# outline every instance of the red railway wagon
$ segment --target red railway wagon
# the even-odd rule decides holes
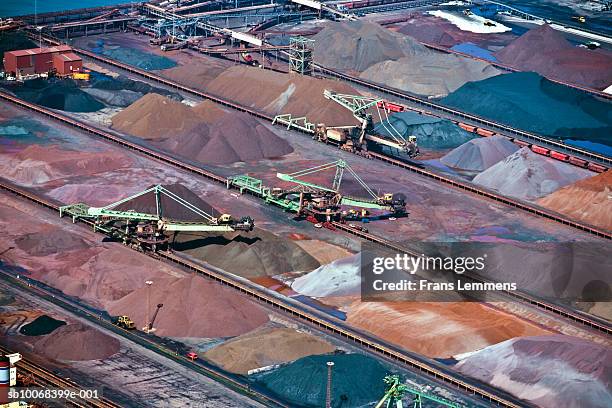
[[[568,162],[569,160],[569,156],[570,155],[555,151],[550,150],[550,157],[564,162]]]
[[[532,151],[539,154],[543,155],[548,156],[550,152],[550,149],[546,148],[536,145],[532,145],[531,148]]]
[[[384,109],[389,112],[395,112],[393,113],[402,112],[405,110],[405,107],[401,105],[385,101],[380,101],[376,104],[378,108]]]
[[[527,142],[517,139],[513,139],[512,141],[520,147],[522,148],[524,147],[528,147],[532,144],[528,142]]]
[[[477,134],[484,137],[489,137],[495,135],[495,132],[488,130],[480,128],[477,128],[476,131]]]
[[[475,132],[476,130],[476,128],[477,127],[466,124],[465,124],[461,122],[457,122],[458,126],[465,130],[469,132]]]
[[[568,162],[579,167],[585,168],[588,166],[588,162],[585,160],[572,156],[570,156]]]
[[[592,171],[599,173],[603,173],[603,172],[607,171],[607,168],[604,166],[594,163],[588,163],[588,164],[587,168]]]

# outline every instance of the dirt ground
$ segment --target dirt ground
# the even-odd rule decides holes
[[[142,408],[149,406],[173,406],[198,401],[212,408],[218,408],[230,406],[243,408],[260,407],[260,405],[222,386],[205,376],[189,371],[175,363],[171,362],[144,348],[133,344],[111,333],[100,331],[74,316],[66,314],[63,310],[50,303],[19,292],[0,281],[1,293],[12,294],[14,300],[9,305],[0,305],[0,343],[12,350],[18,351],[28,360],[44,366],[62,376],[73,379],[82,386],[101,389],[105,397],[109,397],[120,405]],[[76,335],[64,336],[59,332],[44,336],[29,337],[17,334],[19,326],[44,313],[69,324],[61,328],[79,327]],[[112,354],[100,355],[100,346],[104,349],[113,346]],[[19,324],[5,324],[10,316],[16,316]],[[67,359],[73,351],[78,351],[75,362]],[[91,339],[104,339],[103,344],[92,342]]]

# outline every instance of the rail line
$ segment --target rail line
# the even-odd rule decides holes
[[[595,227],[572,220],[554,212],[523,202],[509,198],[464,182],[440,175],[382,154],[371,153],[375,158],[403,168],[413,172],[475,194],[528,212],[534,215],[543,217],[594,235],[606,239],[612,239],[612,233]],[[0,91],[0,98],[22,107],[39,113],[89,133],[103,138],[156,159],[220,183],[226,184],[226,179],[209,171],[200,168],[196,166],[185,163],[170,156],[132,142],[128,141],[121,137],[37,105],[28,102],[7,93]],[[271,116],[252,109],[178,84],[174,84],[168,80],[153,75],[148,77],[152,79],[159,78],[163,83],[193,94],[205,99],[209,99],[224,105],[250,114],[268,121],[273,121]],[[128,66],[130,70],[137,72],[142,71]]]
[[[479,386],[463,380],[459,375],[441,365],[425,359],[415,354],[406,352],[395,346],[385,344],[373,336],[340,326],[330,317],[321,313],[317,313],[315,309],[307,310],[308,306],[302,305],[298,306],[299,302],[288,300],[284,301],[279,298],[213,269],[205,267],[173,253],[165,251],[160,251],[155,254],[166,260],[237,290],[263,303],[294,317],[298,318],[314,327],[325,330],[339,337],[359,345],[370,351],[383,357],[417,370],[445,383],[500,406],[515,408],[521,408],[529,405],[503,392],[487,386]],[[49,209],[59,213],[59,206],[30,192],[4,182],[0,180],[0,188]]]
[[[191,370],[206,376],[222,385],[231,389],[247,397],[271,407],[289,408],[286,404],[251,388],[249,384],[208,365],[194,362],[186,357],[177,354],[160,343],[156,342],[137,332],[124,329],[115,325],[89,310],[71,300],[67,300],[41,287],[36,285],[36,281],[23,277],[18,279],[6,272],[0,270],[0,275],[3,275],[17,285],[25,286],[30,293],[40,297],[56,305],[69,312],[84,318],[97,326],[115,333],[130,341],[146,348]],[[1,182],[0,187],[17,195],[53,211],[59,212],[59,207],[51,202],[44,200],[36,201],[34,195]],[[89,220],[80,220],[83,224],[92,225]],[[60,380],[69,381],[56,376]],[[115,407],[115,404],[107,407]]]
[[[40,366],[32,362],[23,359],[16,363],[16,364],[19,369],[31,374],[35,377],[40,379],[46,384],[48,384],[60,389],[77,391],[83,388],[73,381],[63,378]],[[120,406],[103,397],[98,399],[94,398],[89,398],[79,397],[78,400],[63,400],[64,403],[79,407],[110,408],[120,408]],[[10,354],[12,351],[3,346],[0,346],[0,351],[4,354]]]

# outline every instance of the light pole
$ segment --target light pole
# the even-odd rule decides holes
[[[326,363],[328,369],[327,372],[326,396],[326,405],[325,403],[326,408],[331,408],[332,396],[332,369],[334,365],[334,362],[330,361]]]
[[[147,285],[147,319],[146,324],[144,330],[148,333],[149,333],[150,321],[150,315],[151,291],[151,287],[154,281],[148,280],[144,283]]]
[[[13,246],[9,246],[8,248],[1,252],[0,251],[0,256],[4,255],[4,254],[13,249],[15,249],[15,247]],[[2,260],[0,257],[0,262],[2,262]]]

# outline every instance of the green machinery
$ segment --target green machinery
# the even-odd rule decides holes
[[[254,227],[254,221],[249,217],[244,217],[237,221],[228,214],[223,214],[218,217],[214,217],[176,194],[160,185],[156,185],[136,194],[103,207],[92,207],[82,203],[64,206],[60,207],[60,217],[64,215],[70,215],[74,222],[78,219],[88,219],[93,220],[94,230],[101,230],[113,237],[122,239],[124,243],[134,245],[143,249],[148,248],[155,250],[159,247],[168,243],[168,233],[189,232],[212,232],[221,233],[239,231],[251,231]],[[155,201],[155,210],[150,212],[142,212],[122,209],[118,210],[117,207],[125,208],[127,203],[151,193]],[[196,221],[184,221],[173,219],[167,216],[164,204],[166,200],[190,214]]]
[[[335,144],[344,150],[366,155],[368,141],[379,146],[384,146],[404,152],[410,157],[415,157],[419,155],[419,151],[416,136],[409,136],[407,140],[393,125],[389,120],[387,111],[384,107],[385,103],[383,99],[364,96],[337,93],[326,89],[323,94],[325,98],[333,101],[350,111],[360,124],[359,126],[327,126],[323,124],[315,124],[308,121],[306,117],[294,117],[290,114],[279,115],[274,118],[273,125],[278,123],[286,125],[288,129],[294,128],[307,133],[313,134],[315,139],[322,142]],[[375,134],[371,111],[376,112],[380,124],[387,132],[390,138]]]
[[[277,178],[295,185],[292,189],[269,188],[264,186],[261,180],[245,175],[235,176],[228,179],[228,188],[233,187],[238,188],[241,193],[249,192],[261,197],[266,201],[299,215],[312,215],[318,218],[323,218],[327,221],[334,219],[358,218],[355,210],[345,211],[340,207],[345,206],[361,208],[363,216],[370,209],[387,211],[393,215],[402,216],[406,214],[404,198],[391,194],[377,195],[345,161],[340,159],[333,162],[317,166],[289,174],[277,173]],[[347,196],[340,193],[340,188],[345,171],[349,172],[358,183],[371,197],[367,199]],[[302,177],[331,169],[335,170],[334,178],[331,187],[322,186],[302,179]]]
[[[400,377],[397,375],[390,375],[385,377],[383,381],[385,382],[387,388],[384,396],[377,404],[374,408],[381,408],[385,405],[385,408],[403,408],[402,400],[407,393],[412,395],[413,408],[422,408],[424,400],[435,402],[437,406],[441,406],[455,408],[461,408],[461,405],[430,394],[415,388],[413,388],[401,383]]]

